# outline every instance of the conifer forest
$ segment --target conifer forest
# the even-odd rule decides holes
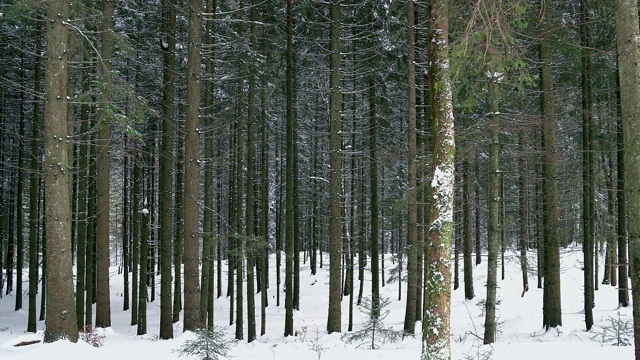
[[[199,342],[188,340],[179,352],[209,358],[227,357],[230,344],[267,343],[279,335],[283,344],[307,337],[305,295],[316,285],[320,325],[309,345],[314,357],[333,356],[327,344],[375,349],[416,337],[414,359],[451,359],[462,355],[451,348],[474,341],[477,349],[492,349],[505,339],[505,303],[533,298],[541,311],[534,321],[541,334],[568,332],[567,316],[577,316],[584,336],[609,341],[606,329],[615,327],[617,343],[634,347],[635,359],[640,360],[640,173],[640,20],[637,0],[47,0],[0,0],[0,354],[21,355],[1,343],[17,334],[38,333],[43,347],[62,342],[102,345],[99,335],[125,317],[132,338],[153,335],[159,344],[189,334],[215,345],[202,354]],[[455,312],[471,319],[467,305],[481,309],[475,324],[461,336]],[[464,359],[490,359],[492,354],[475,352]],[[577,284],[577,292],[566,292],[567,281]],[[574,269],[580,280],[566,280]],[[275,360],[277,343],[269,346]]]

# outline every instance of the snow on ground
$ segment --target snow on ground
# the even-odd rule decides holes
[[[582,254],[578,245],[562,251],[562,299],[563,327],[545,332],[542,328],[542,289],[538,289],[534,271],[529,274],[530,290],[522,297],[521,271],[518,258],[515,253],[507,254],[505,280],[499,281],[497,315],[499,324],[496,344],[481,346],[484,320],[481,302],[485,297],[486,261],[474,268],[474,284],[476,296],[473,300],[465,300],[461,274],[461,287],[452,292],[451,329],[452,359],[633,359],[633,346],[617,347],[597,341],[604,329],[611,326],[611,319],[632,322],[631,307],[618,308],[617,289],[609,285],[600,285],[600,290],[596,292],[595,327],[586,333],[584,324]],[[361,349],[357,343],[345,343],[339,334],[325,334],[328,303],[328,265],[318,271],[316,276],[310,275],[309,264],[301,264],[301,310],[294,313],[294,328],[298,336],[284,338],[284,293],[281,294],[281,307],[276,306],[275,260],[272,259],[266,334],[250,344],[238,342],[230,352],[234,359],[320,360],[341,359],[419,359],[421,350],[420,332],[421,322],[416,323],[416,338],[407,338],[399,343],[386,343],[378,350]],[[0,359],[94,359],[180,359],[179,355],[173,351],[195,336],[191,332],[183,333],[181,322],[174,324],[174,340],[158,340],[159,326],[159,295],[154,303],[148,303],[148,335],[136,336],[136,326],[130,326],[130,311],[122,311],[123,280],[114,266],[111,273],[112,328],[97,330],[105,337],[103,347],[95,348],[81,341],[76,344],[66,341],[17,347],[13,346],[23,341],[42,340],[44,322],[38,322],[38,333],[25,333],[27,318],[27,293],[23,293],[25,310],[14,311],[16,293],[0,298]],[[403,325],[405,302],[398,300],[398,282],[382,287],[381,295],[392,299],[385,325],[401,331]],[[223,297],[215,300],[215,324],[223,328],[231,339],[235,333],[235,326],[229,326],[229,300]],[[349,297],[344,297],[342,306],[342,331],[347,331]],[[355,305],[354,328],[358,330],[365,317]],[[256,296],[258,330],[259,334],[260,298]],[[320,344],[325,350],[319,353],[312,349],[314,344]],[[365,281],[365,296],[370,293],[370,282]],[[529,264],[535,264],[535,253],[531,251]],[[389,257],[385,263],[387,270],[393,266]],[[370,281],[370,275],[367,271],[364,278]],[[24,282],[29,278],[25,272]]]

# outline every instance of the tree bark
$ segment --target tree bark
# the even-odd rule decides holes
[[[484,335],[483,340],[484,344],[490,344],[495,342],[496,328],[497,274],[498,247],[500,236],[500,206],[501,202],[500,195],[500,141],[499,137],[500,125],[499,109],[500,91],[499,78],[503,74],[497,74],[493,69],[489,82],[489,99],[491,115],[490,116],[490,141],[489,158],[488,181],[488,214],[487,235],[488,239],[487,294],[485,305],[485,316]]]
[[[586,330],[589,331],[593,325],[594,289],[594,223],[595,219],[594,202],[594,188],[593,175],[592,122],[591,69],[589,24],[590,18],[585,0],[580,0],[580,33],[582,49],[582,74],[581,78],[582,92],[582,135],[583,157],[582,161],[583,169],[583,194],[582,209],[584,280],[584,301]]]
[[[174,138],[174,98],[175,66],[176,0],[163,0],[163,32],[162,36],[163,64],[162,109],[162,135],[159,164],[159,194],[158,199],[159,219],[159,238],[161,271],[160,296],[160,329],[159,338],[164,339],[173,339],[172,312],[172,251],[174,202],[172,194],[174,186],[173,178]],[[156,293],[152,290],[152,297]]]
[[[472,252],[473,248],[472,227],[472,185],[471,162],[467,159],[463,159],[463,197],[463,211],[464,215],[463,228],[464,244],[463,255],[464,271],[465,295],[465,299],[470,300],[475,298],[473,282],[473,265]]]
[[[340,47],[341,0],[330,0],[330,17],[331,21],[330,34],[330,143],[330,167],[331,171],[330,180],[330,238],[329,255],[330,259],[329,272],[329,301],[327,321],[327,333],[341,332],[341,298],[340,294],[341,284],[340,273],[342,242],[342,213],[341,209],[342,193],[342,140],[341,136],[342,124],[341,114],[342,104],[341,77],[341,52]]]
[[[544,211],[546,220],[545,227],[546,238],[545,243],[545,265],[543,303],[543,325],[547,330],[562,325],[560,280],[560,245],[558,221],[558,204],[557,165],[555,111],[553,88],[549,26],[547,18],[547,0],[541,0],[541,13],[543,17],[541,21],[541,37],[539,47],[539,56],[542,64],[540,82],[542,94],[541,101],[541,107],[543,118],[543,143],[544,147],[543,160],[545,209]]]
[[[449,49],[448,42],[449,26],[448,22],[449,0],[431,0],[429,4],[428,18],[429,30],[429,77],[433,121],[434,119],[434,145],[433,176],[431,184],[432,201],[430,207],[429,242],[425,264],[429,264],[425,289],[425,308],[423,320],[422,350],[421,359],[451,359],[450,342],[450,256],[453,228],[454,161],[455,151],[454,125],[451,84],[449,76]]]
[[[640,65],[637,60],[640,56],[640,48],[638,42],[640,38],[640,32],[638,10],[638,3],[634,0],[616,0],[616,27],[620,86],[620,101],[623,121],[624,145],[624,171],[625,189],[628,211],[628,230],[630,254],[633,313],[635,348],[635,359],[640,359],[640,193],[638,189],[640,182]],[[626,264],[619,264],[622,269]],[[622,273],[620,280],[622,285]],[[625,203],[621,202],[620,207]]]
[[[189,0],[188,66],[187,73],[187,108],[186,119],[184,197],[184,330],[195,330],[202,327],[202,320],[200,310],[200,298],[199,247],[201,234],[199,229],[200,219],[200,154],[200,101],[202,34],[202,0]]]
[[[417,150],[416,127],[416,91],[415,48],[416,39],[415,30],[415,12],[413,0],[409,0],[407,4],[408,38],[408,73],[407,77],[408,87],[408,138],[407,142],[408,150],[408,187],[407,200],[408,204],[407,233],[407,288],[405,312],[404,327],[404,331],[409,334],[415,334],[416,310],[416,292],[418,291],[416,262],[417,262],[417,164],[416,152]]]
[[[99,113],[97,148],[97,176],[96,223],[96,327],[106,328],[111,326],[109,273],[110,261],[109,240],[110,204],[110,178],[111,168],[110,163],[111,119],[113,115],[111,107],[111,67],[113,55],[114,38],[113,33],[114,21],[113,17],[114,9],[114,1],[104,0],[101,57],[101,74],[104,85],[101,96],[102,106]]]
[[[43,168],[47,169],[44,176],[45,194],[45,225],[47,248],[46,254],[48,267],[46,275],[47,279],[46,324],[44,338],[45,342],[52,342],[63,339],[68,339],[73,342],[77,342],[78,336],[74,296],[74,289],[72,269],[71,235],[70,165],[68,159],[67,99],[68,75],[68,59],[66,55],[68,51],[69,27],[64,24],[69,15],[69,0],[58,0],[48,2],[47,17],[47,53],[45,74],[44,141],[45,154]]]

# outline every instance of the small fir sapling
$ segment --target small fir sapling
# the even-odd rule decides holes
[[[343,340],[350,343],[359,342],[358,347],[368,346],[371,349],[379,349],[383,343],[394,343],[402,340],[405,333],[402,331],[393,330],[384,326],[383,321],[390,312],[384,308],[390,304],[389,298],[381,298],[377,311],[369,298],[364,298],[362,304],[359,306],[368,319],[362,324],[363,329],[343,335]]]
[[[236,341],[226,338],[224,331],[216,327],[212,327],[210,328],[203,328],[194,330],[195,338],[190,340],[185,341],[181,347],[175,350],[180,356],[196,356],[201,360],[217,360],[221,358],[230,358],[229,351]]]
[[[631,320],[622,320],[618,314],[618,318],[616,318],[609,316],[610,325],[603,325],[598,332],[594,332],[591,338],[594,341],[600,342],[602,344],[607,344],[615,346],[631,346],[633,343],[633,324]]]

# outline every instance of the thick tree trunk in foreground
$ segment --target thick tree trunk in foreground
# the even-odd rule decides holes
[[[542,95],[541,104],[543,119],[543,136],[544,150],[543,159],[545,210],[546,225],[545,262],[543,304],[543,325],[546,329],[562,325],[560,280],[560,246],[558,216],[557,154],[556,149],[556,135],[555,112],[551,63],[551,51],[549,43],[549,26],[545,17],[541,21],[541,41],[539,46],[540,60],[542,64],[540,82]],[[541,14],[548,15],[546,0],[541,0],[542,9]]]
[[[45,78],[44,168],[47,169],[44,180],[45,190],[45,226],[47,246],[47,288],[45,342],[53,342],[65,338],[77,343],[78,336],[74,296],[71,243],[71,203],[70,198],[71,164],[68,163],[67,116],[68,59],[66,55],[68,48],[69,28],[62,23],[68,18],[69,1],[59,0],[48,2],[47,51]]]
[[[200,310],[200,276],[199,272],[200,214],[199,210],[200,190],[200,134],[200,101],[202,30],[202,0],[190,0],[189,5],[189,29],[188,52],[186,133],[185,143],[184,212],[184,330],[194,330],[202,326],[202,320]]]
[[[421,359],[451,359],[450,342],[450,255],[453,230],[454,159],[455,152],[454,123],[452,107],[452,93],[449,75],[448,34],[448,0],[431,0],[428,13],[429,35],[430,91],[431,95],[432,113],[434,121],[434,147],[433,176],[431,184],[432,201],[430,208],[430,223],[426,264],[429,266],[424,293],[425,307],[423,319],[422,352]]]
[[[638,13],[638,3],[634,0],[616,0],[616,27],[620,83],[620,97],[624,131],[625,189],[628,209],[629,239],[631,270],[635,349],[635,359],[640,359],[640,193],[639,189],[640,185],[640,64],[638,60],[640,56],[640,33]]]

